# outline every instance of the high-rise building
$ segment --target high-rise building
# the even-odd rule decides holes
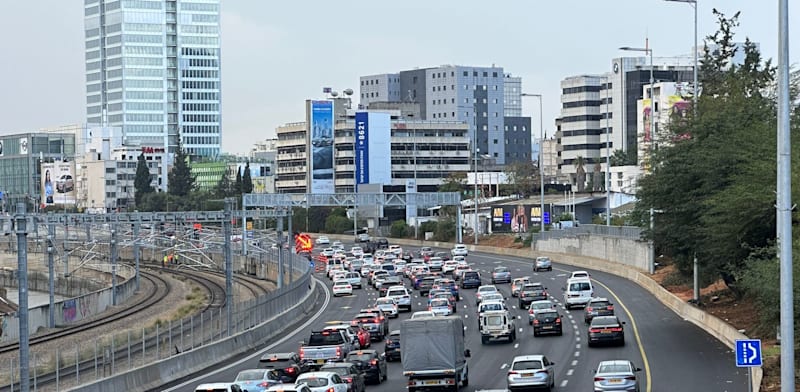
[[[444,65],[438,67],[401,71],[395,74],[381,74],[360,77],[360,107],[373,108],[378,102],[415,102],[420,104],[419,119],[433,121],[454,121],[468,124],[472,152],[479,151],[482,156],[486,155],[500,166],[516,161],[531,161],[531,141],[530,118],[521,118],[521,79],[504,73],[502,67],[481,67]]]
[[[183,147],[189,155],[212,157],[219,156],[221,140],[221,125],[219,0],[147,0],[125,1],[85,0],[85,40],[87,123],[121,126],[125,139],[137,139],[144,145],[161,144],[174,153],[179,137]]]

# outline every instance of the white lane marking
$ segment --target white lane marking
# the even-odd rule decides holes
[[[501,370],[507,368],[508,366],[509,365],[505,363],[503,364],[502,364],[500,368]]]
[[[568,371],[566,373],[567,376],[569,376],[573,375],[574,371],[574,369],[568,369]]]
[[[574,354],[575,357],[579,357],[580,355],[580,351],[576,351]]]
[[[572,314],[568,314],[568,318],[571,319],[573,318]]]
[[[575,339],[576,342],[578,342],[582,339],[578,336],[576,336]]]
[[[568,382],[569,381],[565,379],[564,381],[563,379],[560,385],[561,388],[563,388],[567,386]]]
[[[516,350],[519,346],[519,343],[515,343],[514,347]]]
[[[465,313],[464,318],[468,318],[468,315],[466,314]]]
[[[581,344],[576,344],[576,347],[574,348],[579,349],[581,348]]]
[[[519,328],[519,332],[523,332],[523,328]]]
[[[578,328],[577,324],[574,324],[573,322],[573,327],[576,331]]]
[[[565,273],[560,273],[562,274],[558,274],[555,276],[562,277],[568,275]]]

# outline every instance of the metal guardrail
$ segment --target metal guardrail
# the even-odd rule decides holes
[[[535,233],[533,237],[533,241],[540,240],[544,240],[574,237],[580,235],[592,235],[623,238],[637,240],[642,238],[643,229],[632,226],[609,226],[601,225],[587,224],[575,227],[558,230],[547,231],[542,233]]]

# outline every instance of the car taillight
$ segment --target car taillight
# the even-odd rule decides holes
[[[539,324],[539,320],[538,319],[534,319],[533,322],[534,325],[538,325]]]
[[[613,306],[609,306],[608,305],[607,310],[612,311],[614,310],[614,307]]]
[[[377,361],[378,360],[374,359],[370,362],[373,366],[377,365]]]
[[[534,313],[534,309],[532,308],[530,308],[528,313],[531,315],[535,314]]]
[[[561,319],[560,318],[556,318],[555,323],[559,324],[561,323]]]
[[[432,311],[432,307],[430,305],[428,308],[428,311]]]
[[[590,328],[589,331],[591,333],[596,333],[600,332],[601,329],[597,328]]]
[[[591,307],[586,307],[585,311],[586,310],[588,312],[592,312],[593,310],[593,308]]]
[[[265,382],[263,382],[257,385],[259,385],[259,387],[265,388],[269,388],[271,386],[269,382],[263,381]]]
[[[336,357],[340,357],[342,353],[341,348],[342,347],[338,346],[336,348]]]
[[[304,349],[301,347],[299,351],[299,355],[302,360],[304,357]]]
[[[295,368],[291,367],[287,368],[284,370],[288,373],[293,373],[295,372]]]
[[[343,378],[347,383],[351,383],[353,382],[353,378],[351,377],[345,377]]]
[[[325,390],[327,391],[324,392],[335,392],[335,389],[332,387]]]
[[[606,379],[603,377],[594,377],[594,381],[596,382],[603,381]]]
[[[520,374],[516,371],[510,371],[509,370],[508,375],[513,375]]]
[[[613,327],[615,328],[611,328],[609,329],[613,332],[622,332],[623,330],[623,328],[621,327]]]

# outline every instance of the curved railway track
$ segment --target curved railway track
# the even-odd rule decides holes
[[[141,278],[152,283],[153,289],[148,292],[145,296],[135,303],[123,309],[100,318],[83,323],[64,327],[54,331],[30,337],[28,345],[32,346],[63,338],[73,334],[86,331],[99,326],[124,319],[152,306],[167,297],[172,289],[170,283],[163,278],[155,274],[141,271]],[[12,343],[0,346],[0,354],[19,350],[19,342]]]
[[[268,281],[241,274],[233,274],[234,284],[238,284],[242,286],[255,298],[268,294],[271,290],[270,290],[262,285]],[[226,273],[217,271],[203,271],[224,278]]]
[[[206,310],[224,307],[226,303],[226,291],[224,286],[215,280],[205,276],[202,271],[198,271],[177,269],[171,269],[166,271],[175,275],[183,276],[205,288],[209,293],[209,300],[207,305],[201,312],[205,312]]]

